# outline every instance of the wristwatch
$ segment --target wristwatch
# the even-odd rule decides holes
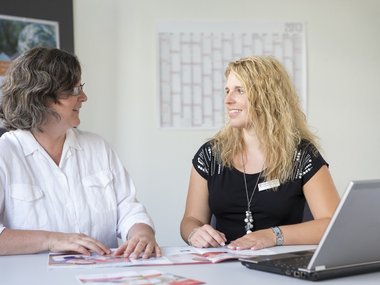
[[[284,238],[282,232],[280,228],[276,226],[271,228],[274,234],[275,234],[276,240],[276,246],[280,246],[284,245]]]

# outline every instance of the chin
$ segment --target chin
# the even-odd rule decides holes
[[[236,122],[229,122],[230,127],[235,128],[244,128],[245,126],[244,124]]]
[[[72,124],[72,127],[75,128],[79,126],[80,124],[80,120],[77,121]]]

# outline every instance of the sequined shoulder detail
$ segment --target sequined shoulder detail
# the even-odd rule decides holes
[[[301,179],[311,171],[312,171],[315,163],[315,162],[312,160],[317,159],[318,152],[316,151],[314,146],[306,142],[302,142],[300,145],[299,149],[295,152],[294,157],[294,169],[292,177],[292,180],[297,179]]]
[[[207,143],[201,147],[194,158],[195,160],[195,168],[196,166],[198,172],[202,172],[203,174],[207,176],[212,176],[216,174],[214,173],[220,174],[223,168],[223,166],[219,163],[217,161],[212,151],[212,147],[210,143]]]

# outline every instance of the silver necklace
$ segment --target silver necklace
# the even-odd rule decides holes
[[[246,214],[246,218],[244,220],[245,224],[246,222],[245,229],[247,234],[251,233],[254,226],[254,221],[252,213],[250,207],[251,209],[251,202],[252,200],[258,184],[262,170],[259,172],[257,180],[254,188],[250,197],[249,197],[247,184],[245,170],[245,165],[243,157],[243,153],[242,155],[243,173],[245,189],[246,193],[247,203],[247,209],[245,213]]]

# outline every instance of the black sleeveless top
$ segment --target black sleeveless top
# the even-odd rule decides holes
[[[254,220],[254,226],[253,231],[276,226],[299,223],[302,221],[305,202],[305,197],[303,193],[303,185],[324,165],[329,166],[314,146],[309,143],[302,141],[294,155],[294,164],[295,170],[293,176],[285,183],[280,185],[275,192],[271,189],[259,191],[257,188],[251,202],[251,209]],[[201,146],[192,161],[193,165],[196,170],[203,178],[207,180],[209,196],[209,206],[212,213],[216,219],[216,229],[224,233],[228,242],[245,235],[245,212],[248,207],[243,173],[236,169],[226,167],[216,160],[210,141]],[[255,186],[259,173],[246,175],[249,198]],[[263,177],[259,177],[259,183],[265,182]]]

